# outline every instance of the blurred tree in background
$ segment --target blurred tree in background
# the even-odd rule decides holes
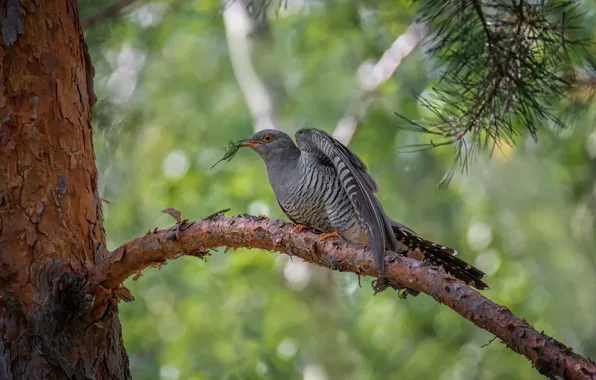
[[[410,1],[289,1],[271,18],[257,20],[251,56],[258,78],[266,84],[276,122],[289,134],[306,125],[332,132],[348,111],[356,107],[359,118],[349,146],[366,162],[381,188],[379,197],[388,214],[429,239],[457,248],[461,256],[487,272],[491,291],[484,293],[584,355],[596,357],[596,301],[594,217],[596,210],[596,152],[595,107],[590,105],[577,114],[572,128],[562,130],[546,121],[537,144],[529,134],[519,136],[515,147],[503,146],[491,156],[470,164],[467,175],[456,174],[447,190],[438,191],[436,185],[450,168],[455,152],[448,148],[404,154],[397,152],[400,146],[427,142],[429,137],[400,129],[403,122],[394,112],[416,120],[432,116],[414,94],[430,92],[439,75],[433,57],[418,48],[402,60],[394,74],[371,93],[364,91],[361,79],[417,17]],[[348,274],[331,275],[277,254],[250,249],[215,255],[207,263],[184,257],[126,284],[137,299],[133,303],[119,305],[124,337],[134,379],[235,379],[244,378],[303,379],[540,379],[527,361],[496,342],[482,348],[492,337],[426,296],[401,300],[391,291],[374,296],[364,280],[360,289],[356,276]],[[230,36],[234,27],[242,28],[242,19],[224,19],[219,0],[109,1],[79,0],[80,14],[96,72],[95,86],[99,101],[94,108],[95,145],[100,176],[100,195],[112,203],[104,207],[109,250],[157,226],[168,227],[172,219],[159,211],[170,206],[182,211],[184,218],[197,219],[228,206],[233,214],[262,214],[282,218],[259,157],[242,150],[234,161],[213,167],[227,141],[251,136],[257,115],[245,99],[237,68]],[[580,4],[587,26],[596,22],[596,4],[586,1]]]

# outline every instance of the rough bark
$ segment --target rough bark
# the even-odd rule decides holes
[[[128,277],[148,267],[161,265],[167,260],[189,255],[205,259],[213,248],[222,247],[241,248],[255,248],[281,252],[320,266],[340,271],[351,272],[361,275],[376,276],[371,252],[366,248],[335,239],[320,243],[319,236],[309,232],[292,233],[293,225],[277,220],[258,217],[243,218],[239,217],[225,218],[220,215],[199,222],[191,223],[178,223],[172,229],[155,231],[123,245],[111,253],[111,264],[106,268],[100,268],[108,274],[102,284],[106,288],[115,289]],[[596,363],[574,353],[571,348],[536,330],[524,320],[517,317],[507,308],[491,301],[470,287],[439,269],[430,267],[423,263],[394,253],[386,265],[387,279],[391,284],[416,290],[427,294],[453,310],[479,327],[492,333],[512,350],[527,357],[541,374],[552,378],[559,376],[565,379],[596,379]]]
[[[0,42],[0,331],[0,379],[85,379],[130,378],[127,356],[123,348],[116,305],[89,280],[89,273],[107,257],[102,220],[102,213],[97,191],[97,172],[94,160],[91,120],[91,107],[95,100],[92,87],[93,71],[80,28],[76,0],[0,0],[0,19],[2,35]]]

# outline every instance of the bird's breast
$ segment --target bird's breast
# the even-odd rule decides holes
[[[325,209],[325,190],[328,185],[329,178],[320,169],[315,166],[306,166],[302,163],[296,167],[295,171],[286,173],[274,180],[270,180],[276,197],[287,216],[297,223],[307,225],[321,232],[325,232],[329,231],[331,227]]]
[[[366,243],[364,235],[352,204],[341,184],[334,167],[307,160],[304,160],[297,168],[297,174],[292,178],[288,178],[285,183],[277,183],[279,189],[276,193],[277,198],[288,217],[298,223],[310,226],[320,232],[331,232],[337,230],[348,240],[362,243]]]

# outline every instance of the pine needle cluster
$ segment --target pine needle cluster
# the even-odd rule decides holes
[[[417,121],[407,119],[405,128],[431,135],[430,143],[405,147],[409,150],[423,150],[452,144],[456,149],[456,163],[460,163],[465,170],[470,159],[482,151],[492,152],[502,144],[514,144],[517,136],[526,129],[535,140],[541,128],[566,128],[568,119],[557,110],[563,101],[574,107],[586,103],[593,94],[596,82],[593,69],[581,70],[582,67],[596,67],[590,53],[590,40],[582,36],[588,32],[582,22],[582,15],[577,1],[481,0],[418,0],[420,22],[426,24],[430,32],[426,45],[427,51],[436,61],[441,72],[440,78],[432,88],[432,96],[419,97],[421,104],[430,111],[433,120]]]

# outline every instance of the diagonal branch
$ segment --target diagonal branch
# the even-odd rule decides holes
[[[365,115],[371,103],[371,95],[384,83],[390,79],[401,63],[403,59],[407,56],[420,44],[427,32],[424,25],[417,23],[413,23],[409,28],[394,41],[390,48],[385,51],[379,61],[370,68],[370,70],[359,78],[360,83],[360,87],[363,91],[357,104],[350,107],[342,118],[338,123],[333,133],[333,137],[341,141],[344,145],[348,145]]]
[[[376,276],[372,255],[369,249],[342,241],[332,240],[320,244],[318,236],[309,232],[292,233],[293,226],[280,220],[257,217],[238,217],[228,218],[218,215],[213,218],[189,224],[182,222],[167,230],[158,230],[123,245],[111,253],[111,262],[101,269],[104,279],[101,285],[109,289],[117,289],[124,280],[148,267],[162,264],[167,260],[189,255],[205,259],[214,248],[222,247],[239,248],[255,248],[281,252],[319,266],[360,275]],[[491,301],[472,288],[457,280],[440,269],[430,267],[424,263],[394,253],[386,266],[386,280],[395,285],[423,292],[450,308],[479,327],[492,333],[514,351],[527,357],[541,374],[552,378],[559,376],[565,379],[596,379],[596,363],[572,352],[571,348],[536,330],[524,320],[517,317],[507,308]]]
[[[278,97],[283,98],[283,94],[276,93],[260,71],[264,69],[259,66],[259,62],[263,63],[266,57],[260,57],[266,53],[264,48],[271,48],[271,37],[268,31],[266,8],[258,8],[251,14],[251,2],[244,0],[224,1],[223,1],[224,8],[223,15],[230,57],[234,73],[247,105],[254,120],[254,132],[265,129],[277,129],[279,122],[277,113]]]

